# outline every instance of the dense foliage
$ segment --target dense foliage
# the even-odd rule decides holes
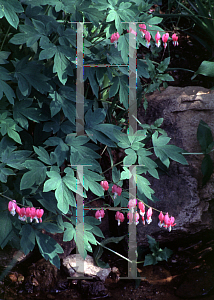
[[[124,165],[144,165],[137,167],[137,198],[145,202],[149,199],[155,201],[154,192],[145,176],[147,172],[158,179],[157,165],[150,157],[153,153],[168,169],[171,159],[183,164],[187,163],[180,148],[168,144],[170,139],[160,127],[163,120],[157,120],[154,125],[139,124],[143,128],[134,135],[131,128],[127,131],[128,126],[129,92],[129,35],[128,31],[131,22],[145,24],[153,39],[151,43],[151,52],[147,54],[145,59],[137,59],[137,84],[138,105],[141,101],[142,96],[157,89],[163,82],[173,80],[171,76],[165,72],[170,61],[169,56],[159,64],[152,62],[152,56],[166,49],[156,47],[154,39],[157,32],[165,33],[158,25],[163,20],[148,13],[152,3],[148,1],[135,0],[131,1],[103,0],[84,1],[80,0],[0,0],[0,158],[0,245],[3,249],[8,243],[28,254],[38,244],[41,254],[59,268],[60,262],[58,254],[64,251],[54,239],[42,232],[42,228],[50,233],[63,232],[65,242],[76,238],[76,231],[83,229],[83,224],[76,221],[76,194],[86,198],[89,190],[95,195],[104,199],[104,192],[100,184],[105,178],[99,162],[101,152],[106,146],[110,157],[113,149],[118,147],[125,149]],[[76,64],[76,34],[77,26],[76,22],[84,22],[84,64],[111,64],[113,67],[84,67],[84,124],[85,136],[76,136],[76,106],[78,99],[76,92],[77,69]],[[98,226],[101,222],[92,216],[84,216],[84,234],[81,240],[76,241],[79,253],[85,258],[87,251],[92,252],[91,244],[97,244],[95,236],[105,238]],[[30,222],[29,216],[24,220],[10,214],[8,210],[8,201],[15,198],[17,205],[24,207],[39,207],[45,211],[41,223]],[[112,162],[112,183],[122,187],[123,181],[129,179],[131,175],[128,167],[114,167]],[[114,206],[128,207],[129,193],[124,191],[114,200]],[[136,45],[138,50],[141,45],[146,46],[146,41],[141,34],[140,28],[136,25],[137,33]],[[110,38],[116,31],[120,35],[117,48],[111,43]],[[139,77],[150,79],[150,83],[141,88]],[[77,174],[77,165],[83,166],[83,174]],[[147,150],[148,142],[152,143],[153,152]]]

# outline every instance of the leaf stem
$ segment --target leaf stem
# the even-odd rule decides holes
[[[205,153],[203,153],[180,153],[183,155],[201,155]],[[212,152],[214,150],[213,148]]]
[[[0,51],[2,51],[4,44],[9,32],[11,25],[9,25],[9,26],[3,40],[0,48]]]
[[[106,249],[110,251],[124,259],[131,263],[134,263],[132,261],[120,254],[107,247],[103,245],[101,244],[103,243],[99,243],[97,240],[97,244]]]

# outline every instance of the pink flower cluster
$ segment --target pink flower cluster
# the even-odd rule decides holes
[[[116,185],[113,185],[112,188],[112,192],[114,195],[114,199],[116,199],[117,195],[120,196],[121,196],[122,190],[122,188]],[[108,182],[106,181],[101,181],[101,183],[100,183],[104,191],[107,191],[109,188]]]
[[[133,223],[132,222],[133,216],[133,208],[136,207],[137,203],[137,199],[130,199],[129,202],[128,207],[131,208],[131,211],[127,217],[129,218],[129,222]],[[143,224],[145,225],[145,221],[144,217],[145,213],[145,204],[144,206],[143,202],[139,201],[138,203],[138,207],[140,211],[140,216],[141,214]],[[152,221],[151,217],[153,212],[152,213],[152,208],[150,207],[147,212],[146,215],[147,215],[147,219],[146,220],[147,224],[150,224]],[[139,215],[136,211],[135,215],[136,225],[140,222],[138,222],[139,219]]]
[[[42,222],[42,217],[44,213],[44,210],[42,209],[37,209],[33,207],[21,208],[16,204],[16,200],[11,200],[13,201],[9,201],[8,205],[8,209],[13,216],[17,213],[15,212],[17,212],[19,216],[17,217],[22,221],[27,221],[27,217],[29,217],[31,223],[35,218],[36,223]]]
[[[105,213],[103,209],[99,210],[100,211],[97,210],[95,214],[95,218],[99,219],[100,223],[101,221],[101,217],[102,219],[105,215]]]
[[[160,228],[163,227],[169,230],[170,233],[172,227],[176,225],[176,223],[174,223],[175,219],[174,217],[169,218],[168,211],[165,216],[163,215],[162,210],[159,215],[159,221],[158,225]]]
[[[129,210],[130,210],[127,215],[130,225],[133,221],[133,217],[137,225],[139,222],[140,215],[141,215],[143,224],[145,225],[145,217],[144,219],[145,211],[145,207],[144,203],[140,201],[138,202],[137,203],[137,199],[130,199],[128,205]],[[168,213],[165,214],[165,217],[162,212],[162,210],[159,215],[159,221],[158,225],[160,228],[163,227],[169,230],[170,233],[172,227],[176,225],[176,223],[174,223],[175,219],[174,217],[169,217]],[[122,192],[122,188],[116,185],[112,185],[112,193],[114,193],[114,200],[118,195],[120,196]],[[153,215],[152,207],[151,207],[147,210],[146,215],[146,221],[149,225],[152,221],[152,213]],[[115,217],[115,218],[118,222],[119,227],[120,223],[124,221],[124,215],[118,211],[117,210]],[[97,211],[95,215],[96,218],[100,220],[104,217],[105,213],[103,209]],[[101,181],[101,185],[104,191],[107,191],[109,188],[108,182],[106,181]],[[138,205],[139,210],[140,214],[136,211],[134,215],[134,208]]]
[[[146,41],[147,41],[146,46],[148,49],[150,46],[151,35],[146,29],[146,25],[144,24],[139,24],[139,29],[142,33],[142,37],[146,36],[145,37]],[[111,43],[114,43],[116,49],[117,45],[117,42],[120,36],[118,32],[113,34],[112,34],[110,39]],[[161,43],[160,41],[161,37],[161,36],[158,30],[155,36],[156,46],[159,47]],[[165,33],[162,37],[162,40],[164,44],[164,48],[168,47],[167,46],[167,42],[169,37],[169,33]],[[173,45],[176,46],[178,46],[178,36],[174,33],[172,36]],[[131,27],[129,31],[128,29],[127,32],[130,32],[137,36],[137,32],[135,32]]]

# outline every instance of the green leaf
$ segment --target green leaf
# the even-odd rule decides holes
[[[76,202],[73,194],[70,188],[74,189],[73,188],[73,184],[72,183],[68,184],[68,179],[72,179],[73,182],[73,180],[71,176],[67,175],[65,177],[61,178],[60,174],[58,172],[54,171],[50,171],[46,173],[50,179],[49,179],[44,183],[43,192],[47,192],[53,190],[55,190],[55,195],[58,202],[57,206],[62,212],[66,214],[67,213],[69,209],[69,205],[76,207]]]
[[[172,250],[167,248],[166,246],[163,250],[161,249],[160,248],[161,252],[159,253],[158,254],[159,262],[161,257],[161,260],[163,260],[167,261],[170,256],[171,256],[173,252]]]
[[[66,229],[63,236],[63,241],[71,241],[76,235],[76,231],[74,227],[71,223],[65,222],[64,221],[64,226],[65,224]]]
[[[144,264],[144,266],[153,265],[157,264],[157,260],[155,256],[151,254],[147,254],[145,257]]]
[[[76,109],[73,103],[67,98],[65,94],[64,95],[61,89],[58,92],[54,91],[54,92],[49,94],[49,97],[52,98],[52,101],[50,105],[51,115],[51,117],[55,116],[61,109],[62,107],[64,115],[74,124],[75,124],[76,110]]]
[[[55,234],[56,233],[62,233],[63,231],[58,225],[50,222],[41,222],[43,223],[39,223],[34,225],[36,229],[43,229],[48,232]]]
[[[45,121],[48,119],[47,118],[42,111],[43,110],[37,107],[33,107],[32,103],[34,99],[30,100],[25,99],[24,101],[16,101],[13,107],[13,114],[14,120],[18,122],[21,126],[27,130],[28,128],[28,119],[38,123],[41,121]]]
[[[95,74],[96,70],[95,68],[85,68],[84,71],[84,80],[89,79],[90,85],[95,96],[98,98],[98,94],[99,86],[95,78]]]
[[[167,69],[170,62],[170,57],[165,58],[158,66],[157,69],[160,73],[162,73]]]
[[[159,245],[158,241],[157,243],[155,239],[148,235],[147,236],[147,237],[150,249],[153,253],[157,252],[158,249],[159,251]]]
[[[3,249],[11,239],[12,238],[11,234],[13,230],[11,221],[9,217],[9,212],[6,205],[5,204],[4,210],[6,211],[0,211],[0,229],[1,227],[0,234],[0,247]],[[1,204],[1,210],[2,208],[3,204],[2,206]]]
[[[162,124],[164,119],[162,118],[157,119],[154,123],[155,128],[156,127],[160,127]]]
[[[21,139],[19,135],[14,129],[10,128],[7,129],[8,136],[18,143],[21,144],[22,144],[22,143]]]
[[[63,85],[67,82],[67,74],[66,70],[70,63],[63,53],[59,51],[56,52],[54,59],[54,63],[53,72],[56,72],[60,81]]]
[[[126,167],[125,166],[123,167],[124,171],[121,172],[121,175],[120,180],[130,179],[132,175],[131,174],[130,170]]]
[[[209,154],[206,154],[203,159],[201,166],[201,168],[203,176],[202,184],[204,185],[208,182],[210,178],[213,173],[213,162]]]
[[[197,130],[197,139],[199,142],[202,150],[204,154],[208,148],[208,147],[213,141],[212,131],[211,130],[207,123],[206,123],[202,120],[201,119]]]
[[[123,239],[124,239],[126,235],[118,237],[113,237],[107,238],[101,241],[100,243],[101,245],[105,245],[109,243],[118,243]]]
[[[29,62],[29,56],[24,56],[20,61],[16,62],[15,67],[15,71],[14,76],[18,81],[18,86],[21,92],[24,96],[28,96],[30,94],[31,90],[31,86],[33,87],[39,92],[43,94],[50,90],[50,85],[46,82],[50,79],[44,75],[41,70],[42,69],[42,65],[38,63],[39,62],[33,60]]]
[[[8,134],[8,136],[15,140],[17,142],[21,144],[21,140],[17,132],[15,131],[20,131],[21,129],[14,121],[14,120],[10,118],[6,118],[7,114],[4,113],[0,115],[0,122],[1,134],[4,136],[7,132]]]
[[[104,238],[104,236],[100,228],[96,226],[93,226],[93,229],[91,230],[93,233],[95,235],[99,237]],[[86,222],[83,223],[86,224]]]
[[[22,235],[20,243],[21,245],[22,250],[26,256],[30,251],[32,251],[34,249],[35,245],[35,233],[31,225],[29,224],[25,224],[22,228],[20,234]]]
[[[54,162],[52,157],[51,159],[47,151],[42,147],[38,147],[38,148],[34,146],[33,145],[34,150],[38,156],[38,157],[40,160],[48,165],[52,165],[55,161]]]
[[[128,59],[129,47],[129,42],[128,35],[122,35],[118,40],[118,50],[121,51],[121,56],[125,65],[129,64],[128,63]]]
[[[146,63],[139,59],[137,59],[137,75],[140,77],[146,78],[150,78],[150,76],[148,72],[148,67]]]
[[[21,190],[31,188],[35,183],[38,185],[42,184],[45,181],[47,168],[44,164],[38,161],[34,160],[27,160],[24,164],[25,167],[31,170],[27,172],[22,176],[20,184],[20,188]]]
[[[159,179],[159,177],[158,173],[156,169],[158,166],[153,160],[147,157],[148,156],[152,154],[151,152],[143,148],[140,148],[137,153],[138,155],[138,159],[139,165],[144,165],[147,169],[148,167],[148,172],[154,177],[158,179]]]
[[[49,211],[54,213],[55,215],[58,211],[59,214],[60,212],[57,208],[57,201],[55,197],[54,193],[50,192],[46,192],[46,193],[41,192],[36,195],[35,196],[36,200],[46,209]]]
[[[33,152],[26,150],[16,150],[6,145],[3,145],[2,150],[0,146],[1,152],[1,161],[9,166],[13,168],[20,169],[18,170],[24,169],[24,165],[23,164],[30,155]],[[2,141],[4,141],[3,138]]]
[[[207,61],[203,61],[196,72],[195,73],[192,77],[191,80],[193,80],[196,76],[200,74],[206,76],[214,77],[214,62]]]
[[[101,224],[99,220],[94,217],[90,216],[85,216],[84,218],[84,222],[93,226],[96,225],[100,225]]]
[[[106,22],[111,22],[115,20],[117,14],[115,10],[110,10],[110,11],[107,17]]]
[[[5,164],[1,163],[0,164],[0,181],[4,183],[8,182],[7,181],[7,176],[11,175],[15,175],[15,174],[11,169],[7,168],[5,168]]]
[[[109,91],[109,96],[110,98],[114,96],[115,96],[118,91],[119,87],[119,78],[117,77],[113,77],[112,83],[113,83]]]
[[[135,164],[137,157],[136,152],[133,150],[129,148],[130,149],[126,149],[125,152],[127,154],[128,154],[124,159],[123,161],[124,165],[128,166],[133,165]]]
[[[171,75],[167,74],[158,74],[157,76],[157,80],[160,81],[174,81],[174,79]]]
[[[186,160],[182,154],[180,154],[184,151],[182,149],[176,146],[172,145],[167,145],[168,141],[169,143],[170,138],[163,135],[162,135],[158,137],[158,132],[156,131],[152,136],[152,140],[154,148],[155,155],[162,161],[162,163],[168,167],[170,163],[169,158],[182,164],[186,165],[188,164]]]
[[[151,200],[152,200],[152,194],[154,194],[154,190],[153,190],[149,187],[150,183],[147,179],[139,175],[137,175],[137,180],[136,178],[137,183],[137,187],[140,192],[145,194],[145,196]]]
[[[100,184],[96,183],[98,182],[91,181],[89,187],[92,192],[93,193],[98,196],[103,196],[104,194],[104,192]]]
[[[100,123],[104,120],[106,115],[106,111],[103,109],[98,108],[93,112],[92,113],[92,109],[89,109],[85,115],[85,120],[86,124],[85,126],[85,130],[87,134],[91,135],[90,137],[96,144],[98,139],[101,143],[102,143],[110,147],[114,147],[115,145],[116,144],[112,141],[118,142],[117,141],[116,135],[119,135],[121,128],[117,126],[110,124],[98,124]]]
[[[0,51],[0,64],[7,64],[8,62],[7,60],[8,56],[12,53],[10,52],[4,51]]]
[[[119,9],[120,10],[125,10],[129,8],[132,4],[127,2],[122,2],[121,4],[120,2]]]
[[[6,97],[11,104],[14,104],[14,98],[16,97],[14,92],[10,86],[4,81],[0,79],[0,100],[3,96],[3,92],[4,93]]]
[[[77,248],[78,248],[78,251],[82,258],[85,259],[87,255],[87,253],[84,243],[85,245],[84,236],[84,225],[83,223],[79,223],[76,227],[76,233],[78,237],[78,239],[76,239],[76,236],[74,236]]]
[[[19,19],[16,13],[20,13],[24,11],[22,6],[19,1],[15,0],[9,0],[11,1],[5,0],[0,0],[0,18],[2,18],[2,16],[5,16],[10,25],[16,29],[17,29],[19,23]]]
[[[55,258],[58,257],[57,253],[62,253],[64,252],[61,246],[52,238],[38,231],[36,231],[36,240],[39,247],[40,252],[45,259],[47,260],[49,259],[59,270],[60,268],[60,260]]]
[[[151,25],[156,24],[158,24],[162,22],[163,18],[157,17],[154,17],[150,18],[147,22],[147,24]]]
[[[120,180],[120,170],[119,170],[114,166],[112,169],[112,180],[115,184],[116,183]]]

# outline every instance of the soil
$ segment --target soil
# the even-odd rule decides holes
[[[41,260],[37,255],[36,262],[32,263],[32,259],[35,258],[35,253],[28,259],[16,266],[6,277],[3,282],[0,282],[0,299],[12,300],[18,299],[22,300],[27,299],[33,300],[34,299],[42,300],[47,299],[75,299],[79,300],[88,299],[104,299],[115,300],[121,297],[125,300],[143,299],[144,300],[169,300],[190,299],[195,300],[199,299],[210,300],[214,300],[214,240],[210,239],[213,234],[206,237],[199,236],[188,241],[179,242],[183,246],[173,245],[163,245],[162,248],[167,246],[173,250],[172,256],[166,261],[159,262],[157,265],[143,266],[143,263],[139,263],[137,269],[141,277],[140,280],[122,279],[118,279],[121,277],[128,277],[127,264],[125,260],[105,250],[102,259],[109,264],[111,268],[116,267],[118,271],[117,273],[110,273],[105,282],[105,286],[107,290],[106,294],[100,297],[92,296],[83,294],[83,288],[79,281],[67,279],[62,270],[58,272],[53,270],[53,265],[48,270],[48,263],[45,268],[46,261],[42,266],[46,271],[42,272],[41,265]],[[33,283],[30,290],[28,283],[28,272],[33,270],[38,277],[33,277]],[[109,247],[123,254],[122,243],[117,245],[113,244]],[[50,285],[50,290],[44,291],[45,285]],[[38,275],[37,270],[41,270]],[[49,283],[54,282],[54,286]],[[43,275],[43,281],[40,280]]]

